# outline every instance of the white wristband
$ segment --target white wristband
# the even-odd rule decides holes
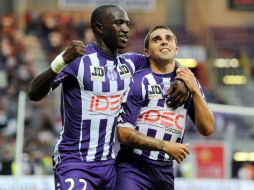
[[[59,73],[63,70],[66,65],[63,59],[62,54],[65,52],[63,52],[57,56],[51,63],[51,68],[55,73]]]

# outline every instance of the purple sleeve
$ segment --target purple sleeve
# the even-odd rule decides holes
[[[135,68],[135,72],[136,72],[149,67],[148,60],[145,56],[146,55],[134,53],[127,53],[123,55],[125,56],[125,57],[129,59],[131,59],[134,64]]]
[[[52,86],[52,90],[53,90],[59,86],[67,77],[72,77],[70,76],[76,77],[78,72],[78,69],[81,58],[78,58],[76,59],[72,62],[67,65],[56,77],[54,81]]]
[[[136,80],[138,81],[131,82],[129,91],[127,96],[127,100],[126,103],[123,104],[123,110],[121,114],[120,115],[119,123],[123,123],[124,124],[128,123],[134,126],[135,126],[136,122],[141,110],[143,101],[141,84],[140,81]]]

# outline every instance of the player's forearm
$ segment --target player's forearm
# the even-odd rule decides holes
[[[193,98],[195,110],[195,124],[197,127],[200,133],[205,136],[208,136],[212,134],[214,130],[214,118],[213,114],[208,107],[201,94],[202,93],[197,92],[197,93],[195,92],[191,95],[193,95]]]
[[[39,101],[48,94],[50,90],[54,80],[57,75],[57,73],[53,72],[51,68],[50,67],[44,71],[35,78],[32,81],[29,87],[28,94],[29,99],[32,101]]]
[[[164,141],[150,137],[144,135],[138,131],[135,130],[135,129],[120,127],[118,127],[117,130],[118,137],[119,141],[121,144],[125,144],[134,148],[142,149],[145,150],[158,151],[162,151],[164,146]]]

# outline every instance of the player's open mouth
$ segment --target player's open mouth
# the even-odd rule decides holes
[[[120,37],[121,41],[126,42],[128,41],[128,36],[126,35],[121,35]]]

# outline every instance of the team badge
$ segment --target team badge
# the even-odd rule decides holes
[[[162,90],[160,86],[161,85],[149,85],[148,88],[148,95],[149,99],[155,99],[155,98],[157,99],[162,98]]]
[[[107,64],[105,66],[107,69],[107,76],[110,81],[116,81],[118,77],[117,71],[115,69],[116,66],[113,61],[107,61]]]
[[[105,82],[105,74],[104,69],[103,67],[91,66],[90,65],[91,80],[94,81],[100,81]]]
[[[131,74],[128,67],[126,65],[122,64],[123,65],[119,65],[117,68],[121,79],[124,80],[126,78],[130,78],[131,76]]]
[[[117,73],[114,69],[114,67],[109,67],[107,73],[107,77],[110,79],[108,80],[115,81],[117,80]]]

